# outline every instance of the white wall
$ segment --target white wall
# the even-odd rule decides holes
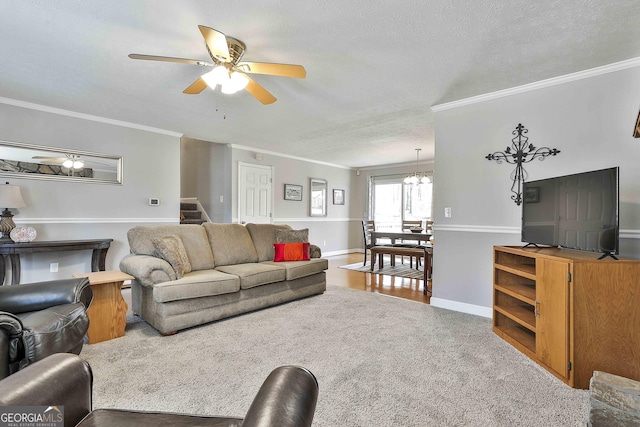
[[[520,244],[521,208],[510,199],[511,173],[514,166],[485,159],[486,154],[503,150],[511,144],[512,132],[520,122],[529,130],[530,142],[537,147],[558,148],[562,153],[542,161],[535,161],[524,165],[532,180],[616,166],[620,166],[620,203],[621,255],[640,259],[640,169],[637,165],[640,158],[640,140],[631,138],[640,102],[640,68],[628,68],[575,80],[479,102],[460,103],[453,107],[443,106],[434,109],[436,122],[435,220],[434,281],[432,304],[488,315],[492,304],[492,245]],[[444,218],[444,207],[452,207],[452,218]]]
[[[180,135],[107,120],[23,103],[12,103],[9,99],[0,102],[0,139],[23,143],[123,156],[123,185],[94,184],[18,178],[2,179],[20,187],[27,207],[13,211],[16,224],[20,226],[33,226],[38,232],[37,240],[63,240],[105,238],[114,238],[106,259],[106,269],[117,269],[121,258],[130,252],[125,232],[131,227],[148,223],[177,222],[179,217],[180,178]],[[69,278],[72,274],[90,271],[91,251],[21,255],[21,283],[43,280]],[[49,273],[49,262],[59,262],[59,273]],[[148,197],[158,197],[162,203],[158,206],[149,206]]]

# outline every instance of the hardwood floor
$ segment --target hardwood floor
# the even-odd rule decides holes
[[[363,254],[359,253],[351,253],[351,254],[328,257],[329,265],[327,272],[327,284],[383,294],[425,303],[429,304],[431,293],[424,295],[423,290],[423,281],[420,280],[384,275],[373,274],[339,268],[339,266],[363,261]],[[429,282],[429,290],[431,287],[431,282]]]

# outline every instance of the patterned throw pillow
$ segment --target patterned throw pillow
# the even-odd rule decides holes
[[[181,279],[185,273],[188,273],[192,271],[192,267],[186,252],[186,250],[182,241],[178,235],[169,235],[158,238],[152,240],[155,250],[155,255],[167,261],[175,271],[177,279]]]
[[[309,261],[309,242],[298,242],[296,243],[275,243],[274,246],[275,254],[274,258],[274,262],[293,261]]]
[[[308,242],[308,228],[305,229],[297,230],[275,229],[275,235],[276,243],[287,243]]]

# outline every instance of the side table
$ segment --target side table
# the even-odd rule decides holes
[[[134,277],[122,272],[116,270],[77,274],[72,275],[76,278],[88,277],[93,293],[93,300],[87,311],[90,322],[88,333],[89,343],[91,344],[119,337],[124,336],[126,325],[126,314],[128,306],[122,295],[121,290],[124,281],[134,279]]]

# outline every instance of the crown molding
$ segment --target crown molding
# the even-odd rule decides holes
[[[163,129],[143,125],[86,114],[63,109],[12,99],[10,98],[0,97],[0,103],[8,105],[55,114],[92,121],[150,132],[180,138],[184,135],[183,134]]]
[[[434,112],[438,112],[474,104],[504,97],[527,92],[597,76],[619,71],[640,66],[640,57],[639,57],[582,71],[561,76],[547,79],[536,82],[472,97],[446,103],[434,105],[430,108]]]
[[[329,163],[305,158],[267,150],[236,144],[231,143],[227,145],[231,147],[231,148],[246,151],[251,151],[253,152],[267,154],[285,158],[323,165],[343,169],[349,170],[353,170],[358,169],[341,165]]]

